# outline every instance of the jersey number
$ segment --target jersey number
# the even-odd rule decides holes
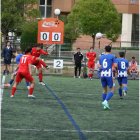
[[[108,65],[106,59],[104,59],[103,62],[103,68],[107,68]]]
[[[121,62],[121,69],[125,69],[125,62]]]
[[[21,63],[26,63],[26,61],[27,57],[22,57],[21,59]]]

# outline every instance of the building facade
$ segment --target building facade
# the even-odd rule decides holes
[[[112,2],[115,6],[118,12],[121,13],[122,17],[122,26],[121,39],[122,43],[121,46],[123,47],[138,46],[139,38],[139,0],[112,0]],[[61,15],[66,15],[70,13],[73,6],[77,0],[39,0],[39,7],[41,14],[42,17],[54,17],[54,9],[58,8],[61,9]]]

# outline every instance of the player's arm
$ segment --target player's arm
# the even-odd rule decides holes
[[[94,62],[96,62],[97,56],[96,58],[96,54],[95,52],[95,57]]]
[[[47,55],[48,55],[48,52],[47,52],[42,49],[40,50],[40,54]]]
[[[86,53],[86,59],[89,60],[89,55],[90,54]]]

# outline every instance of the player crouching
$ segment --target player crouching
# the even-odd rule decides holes
[[[123,52],[119,52],[119,58],[116,59],[117,66],[118,72],[118,78],[117,78],[119,86],[120,86],[118,91],[120,96],[120,99],[123,99],[123,96],[126,96],[128,88],[127,90],[127,73],[129,65],[128,59],[127,61],[125,58],[125,53]]]
[[[11,93],[11,97],[14,97],[14,95],[16,91],[17,86],[21,81],[23,78],[27,81],[30,82],[30,85],[28,97],[31,98],[35,98],[34,94],[33,96],[34,84],[34,80],[32,76],[32,72],[31,67],[33,57],[31,55],[31,48],[29,48],[25,50],[25,55],[24,55],[21,57],[17,73],[14,85],[13,85]]]

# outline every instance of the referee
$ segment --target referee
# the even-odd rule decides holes
[[[80,48],[77,48],[77,51],[74,55],[75,71],[75,75],[74,78],[77,78],[77,72],[79,69],[79,74],[78,72],[79,75],[78,76],[80,79],[81,69],[81,64],[83,59],[83,55],[80,51]]]

